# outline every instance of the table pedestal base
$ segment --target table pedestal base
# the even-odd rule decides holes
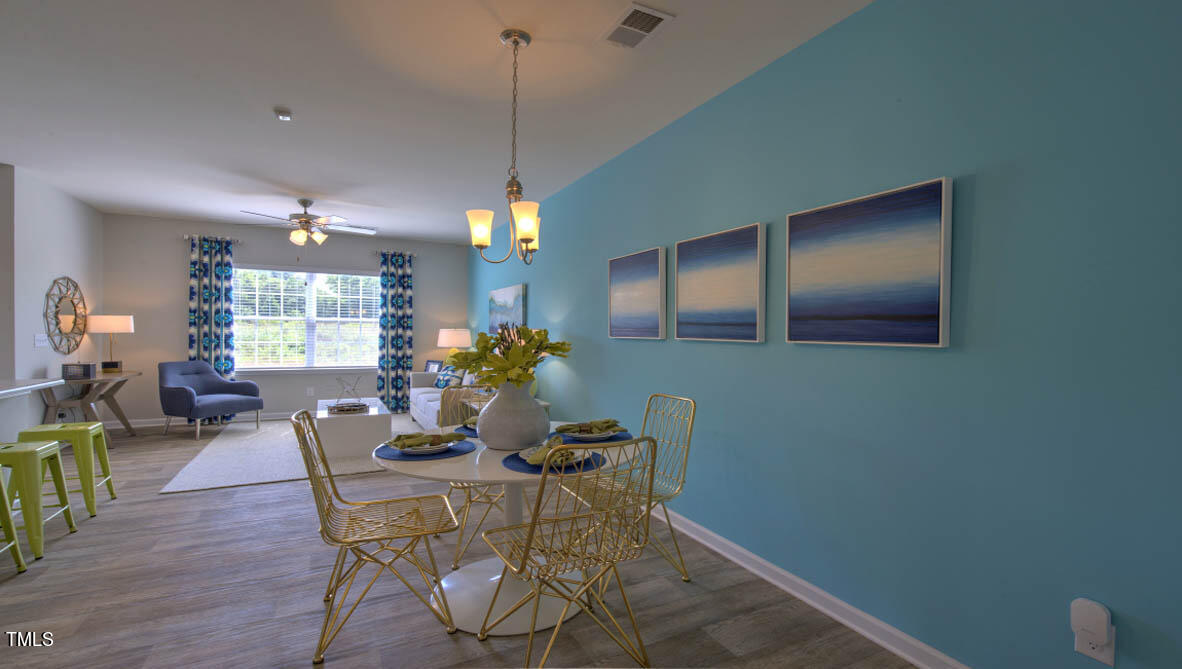
[[[461,630],[475,634],[479,633],[490,603],[496,590],[504,564],[499,558],[489,558],[466,565],[444,577],[442,583],[454,624]],[[531,589],[530,583],[518,579],[510,573],[497,596],[497,604],[490,618],[490,623],[525,596]],[[494,628],[487,634],[501,636],[528,634],[533,602],[524,605]],[[536,632],[555,626],[563,608],[564,600],[543,595],[538,611]],[[581,610],[576,606],[571,606],[566,619],[573,617]]]

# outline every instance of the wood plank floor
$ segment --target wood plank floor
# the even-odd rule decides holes
[[[119,498],[111,502],[101,492],[97,517],[78,516],[79,532],[69,535],[61,518],[48,525],[45,559],[30,563],[27,573],[17,574],[6,552],[0,556],[0,631],[53,632],[55,643],[49,648],[12,648],[0,637],[0,667],[270,667],[310,665],[323,613],[322,595],[336,550],[320,541],[309,487],[302,481],[164,495],[157,493],[218,431],[210,429],[203,440],[159,435],[159,428],[149,428],[133,439],[114,434],[113,464]],[[687,538],[684,546],[694,581],[686,583],[653,551],[621,568],[653,666],[908,668],[910,664]],[[526,637],[491,637],[483,643],[463,631],[450,636],[395,579],[382,578],[326,653],[326,667],[478,667],[521,666]],[[592,621],[582,614],[565,624],[548,666],[635,666]],[[346,498],[365,499],[442,491],[440,485],[385,473],[340,477]],[[478,538],[466,561],[492,555]],[[73,493],[74,506],[82,510],[80,495]],[[664,524],[653,522],[655,532],[665,532]],[[445,536],[443,551],[453,546]]]

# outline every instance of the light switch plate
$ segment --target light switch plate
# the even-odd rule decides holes
[[[35,334],[34,339],[34,348],[44,348],[49,347],[49,339],[47,334]]]

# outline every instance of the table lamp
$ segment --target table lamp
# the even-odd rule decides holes
[[[87,318],[87,332],[95,334],[107,333],[109,337],[108,348],[108,360],[101,363],[102,373],[119,373],[123,371],[122,362],[114,360],[113,351],[114,335],[121,333],[134,333],[134,317],[130,315],[101,315],[89,314]]]
[[[438,334],[437,345],[438,348],[449,348],[448,357],[456,352],[461,348],[470,348],[472,344],[471,334],[469,330],[464,328],[457,329],[440,329]]]

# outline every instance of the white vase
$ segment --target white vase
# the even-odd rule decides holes
[[[493,450],[518,450],[540,444],[549,433],[549,420],[545,409],[530,395],[528,385],[519,387],[511,383],[505,383],[499,387],[496,394],[480,412],[477,422],[477,430],[480,440]]]

